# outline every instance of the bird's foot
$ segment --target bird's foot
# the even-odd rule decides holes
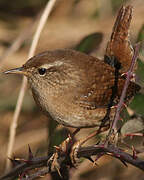
[[[71,149],[70,156],[71,162],[74,167],[78,167],[77,166],[80,161],[78,155],[78,151],[85,142],[86,142],[93,137],[99,134],[108,130],[109,128],[109,124],[108,126],[101,128],[100,128],[96,131],[92,133],[88,136],[85,138],[80,140],[73,144],[72,148]],[[93,162],[93,160],[89,157],[87,157],[89,160]]]
[[[61,176],[60,169],[59,157],[59,153],[56,151],[49,159],[47,163],[50,168],[51,172],[53,172],[57,171],[60,176]]]
[[[56,151],[51,157],[48,161],[49,166],[50,164],[51,170],[52,172],[57,171],[61,177],[60,170],[60,161],[67,158],[68,160],[70,157],[70,166],[77,167],[80,161],[78,155],[78,151],[84,143],[88,141],[90,139],[98,134],[99,134],[109,129],[109,126],[108,126],[101,128],[94,132],[88,136],[87,137],[75,142],[74,137],[74,135],[80,130],[76,130],[73,134],[68,136],[69,137],[58,146],[55,146],[55,149]],[[90,157],[89,160],[91,160]]]
[[[60,161],[66,157],[69,157],[70,152],[75,142],[74,138],[75,134],[79,132],[80,129],[76,129],[72,134],[72,135],[69,134],[66,140],[65,140],[58,146],[54,146],[55,148],[55,153],[53,153],[53,154],[48,161],[49,166],[50,164],[51,172],[57,171],[60,176],[61,176],[60,169]]]
[[[79,159],[77,153],[78,155],[78,151],[82,144],[83,144],[82,141],[82,139],[80,142],[80,140],[78,141],[72,146],[70,154],[70,158],[71,162],[74,167],[77,167],[79,163]]]

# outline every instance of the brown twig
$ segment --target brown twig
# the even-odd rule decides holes
[[[33,34],[35,26],[36,25],[38,20],[39,20],[40,14],[41,13],[39,13],[26,28],[22,31],[12,43],[10,47],[9,47],[4,51],[0,57],[0,62],[1,66],[2,64],[5,59],[6,58],[14,53],[20,48],[24,41],[25,41]],[[29,28],[30,27],[32,28]]]
[[[24,76],[22,83],[18,97],[17,103],[16,106],[13,118],[10,128],[10,133],[8,145],[7,157],[11,157],[14,144],[16,131],[17,123],[18,119],[21,109],[24,96],[27,84],[27,81],[25,77]],[[57,0],[49,0],[47,4],[41,17],[39,22],[38,27],[34,35],[31,47],[30,48],[28,55],[28,59],[33,56],[39,39],[41,32],[51,11],[56,1]],[[7,160],[6,165],[6,171],[10,168],[10,164],[9,160]]]

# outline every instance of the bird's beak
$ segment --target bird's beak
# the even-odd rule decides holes
[[[2,73],[6,74],[21,74],[27,76],[27,72],[25,71],[23,67],[20,67],[18,68],[11,69]]]

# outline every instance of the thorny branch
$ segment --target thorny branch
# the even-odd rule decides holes
[[[129,85],[129,83],[133,74],[134,65],[136,64],[136,59],[137,61],[140,45],[140,43],[137,43],[135,46],[134,52],[134,56],[133,54],[131,65],[127,73],[125,74],[127,74],[125,84],[121,95],[120,100],[117,106],[115,117],[112,123],[112,125],[109,131],[109,136],[113,133],[114,133],[117,123],[120,117],[120,113],[121,109],[124,104],[124,101],[126,94],[127,89]]]
[[[0,177],[0,180],[4,180],[13,179],[13,178],[21,175],[21,180],[30,180],[35,179],[35,178],[40,176],[45,175],[51,172],[51,167],[50,169],[51,164],[47,165],[47,161],[49,160],[50,156],[47,156],[43,157],[34,157],[30,160],[11,160],[13,164],[17,164],[13,169],[6,174]],[[123,151],[123,150],[113,145],[109,145],[105,147],[106,146],[100,145],[95,145],[91,146],[85,147],[80,147],[78,151],[77,156],[78,158],[85,157],[91,157],[91,156],[103,154],[104,155],[109,155],[118,159],[125,165],[128,163],[144,171],[144,160],[142,160],[135,156]],[[71,164],[68,156],[63,155],[63,157],[58,157],[58,161],[61,168],[62,167],[64,163],[66,167],[67,166],[71,167]],[[39,168],[41,167],[42,168],[38,170],[33,174],[28,175],[27,172],[32,169]],[[22,177],[22,175],[25,175],[25,177]]]

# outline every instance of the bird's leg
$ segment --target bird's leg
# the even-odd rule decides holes
[[[96,131],[91,134],[83,139],[82,139],[78,141],[72,146],[70,154],[70,158],[73,165],[74,166],[76,166],[78,164],[79,160],[77,156],[77,153],[80,147],[86,142],[93,137],[99,134],[100,133],[101,133],[108,130],[109,129],[109,125],[108,125],[104,127],[101,127]]]
[[[71,135],[69,134],[66,140],[65,140],[58,146],[54,146],[56,151],[54,154],[53,152],[53,154],[48,161],[48,165],[50,165],[51,169],[52,172],[57,171],[61,177],[60,168],[60,166],[58,161],[59,157],[67,155],[69,152],[74,143],[74,137],[80,130],[80,128],[77,128]]]
[[[59,151],[60,151],[64,153],[68,153],[69,148],[70,149],[74,142],[73,141],[74,137],[80,130],[80,128],[78,128],[71,134],[69,134],[67,138],[58,146],[54,146],[58,152]]]
[[[71,137],[74,137],[80,130],[80,128],[78,128],[72,133]]]

